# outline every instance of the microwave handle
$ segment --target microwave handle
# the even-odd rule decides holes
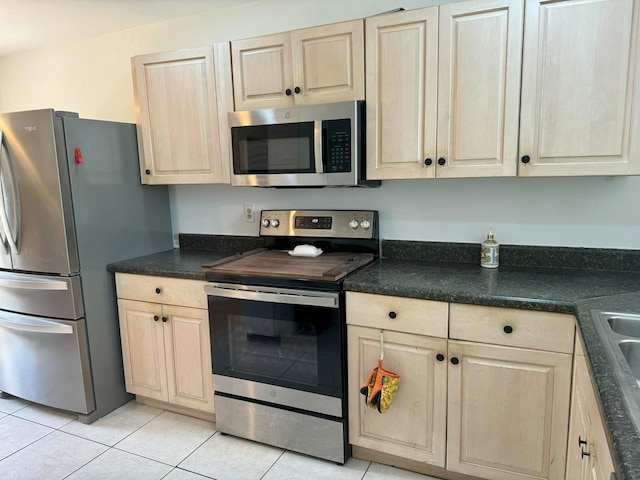
[[[323,154],[323,121],[314,121],[314,146],[315,168],[315,173],[325,173],[324,169],[323,160],[324,155]]]

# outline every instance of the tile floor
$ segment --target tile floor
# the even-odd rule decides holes
[[[276,448],[220,434],[212,423],[139,404],[132,401],[90,425],[83,424],[72,415],[17,399],[0,399],[0,479],[5,480],[56,480],[60,479],[81,480],[133,479],[198,480],[210,479],[223,480],[305,480],[318,479],[369,480],[434,480],[426,476],[370,462],[352,458],[343,466]]]

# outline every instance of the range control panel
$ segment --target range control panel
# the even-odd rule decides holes
[[[358,210],[261,210],[260,236],[287,236],[343,238],[374,239],[377,234],[377,211]]]

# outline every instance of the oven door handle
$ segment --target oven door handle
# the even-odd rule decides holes
[[[270,288],[250,289],[246,287],[239,288],[233,285],[209,284],[204,287],[205,293],[208,295],[235,299],[276,303],[302,305],[335,308],[339,308],[339,294],[330,292],[309,292],[297,290],[282,289]]]

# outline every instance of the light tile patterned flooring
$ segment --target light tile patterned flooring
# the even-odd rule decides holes
[[[14,398],[0,400],[0,479],[5,480],[108,480],[153,480],[157,479],[174,480],[313,480],[317,479],[366,480],[430,480],[430,477],[371,462],[351,458],[342,466],[277,448],[219,434],[212,423],[139,404],[132,401],[90,425],[85,425],[71,415]]]

